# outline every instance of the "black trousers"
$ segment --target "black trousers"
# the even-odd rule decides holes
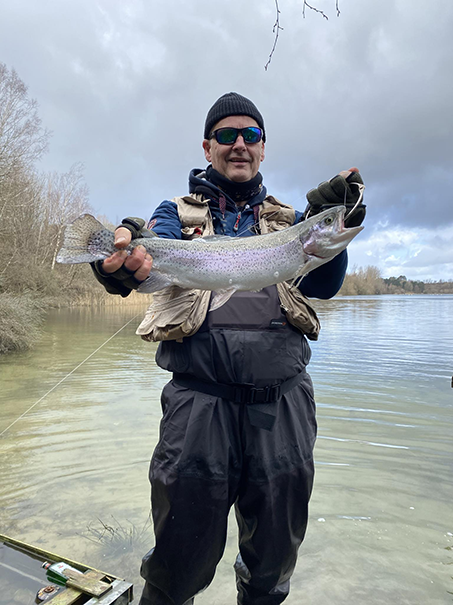
[[[173,381],[166,385],[162,394],[163,419],[161,423],[160,438],[151,462],[152,507],[156,545],[143,559],[141,573],[146,581],[140,605],[190,605],[197,593],[211,583],[225,547],[229,509],[234,505],[239,529],[239,554],[235,563],[239,605],[278,605],[284,601],[289,591],[289,581],[296,563],[298,549],[305,535],[308,517],[308,505],[314,477],[313,450],[316,434],[315,406],[311,380],[308,374],[301,383],[282,397],[276,404],[276,419],[272,432],[251,425],[244,406],[177,386]]]

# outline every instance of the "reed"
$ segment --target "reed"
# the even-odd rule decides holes
[[[96,544],[97,556],[102,562],[109,561],[109,567],[116,568],[117,575],[127,578],[135,583],[139,583],[138,572],[141,559],[154,543],[154,539],[152,529],[153,525],[150,516],[146,520],[142,526],[138,526],[134,523],[128,520],[120,522],[112,515],[109,521],[98,519],[87,526],[87,530],[81,536]]]

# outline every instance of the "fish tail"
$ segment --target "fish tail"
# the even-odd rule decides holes
[[[111,255],[115,251],[114,240],[114,234],[103,226],[96,218],[89,214],[83,214],[70,224],[66,226],[63,244],[57,256],[57,262],[67,264],[87,263],[104,259]]]

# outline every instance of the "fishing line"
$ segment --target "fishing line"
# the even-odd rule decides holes
[[[353,182],[348,184],[350,185],[357,185],[357,186],[359,190],[359,195],[358,199],[352,209],[345,215],[344,219],[347,219],[355,210],[358,206],[362,200],[364,195],[365,185],[361,183],[357,183]],[[345,191],[345,195],[344,204],[346,208],[346,189]]]
[[[0,566],[1,566],[22,576],[37,582],[41,585],[42,585],[42,578],[37,578],[37,577],[24,572],[20,570],[1,561],[0,562]]]
[[[87,361],[93,356],[104,346],[133,321],[139,314],[137,314],[125,324],[111,336],[101,345],[80,363],[71,371],[38,400],[28,409],[15,420],[5,429],[0,433],[0,437],[4,435],[13,425],[25,416],[46,397],[62,383],[78,369]]]

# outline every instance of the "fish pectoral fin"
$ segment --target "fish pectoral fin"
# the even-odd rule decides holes
[[[304,270],[299,272],[290,280],[290,286],[291,288],[298,287],[303,279],[307,273],[307,272],[308,271]]]
[[[209,312],[215,310],[219,308],[226,303],[237,290],[234,288],[223,290],[219,290],[212,293],[211,303],[209,308]]]
[[[234,237],[218,234],[212,234],[214,235],[209,235],[201,237],[202,238],[197,238],[196,241],[200,243],[207,243],[226,242],[235,240],[236,242],[236,238]]]
[[[173,283],[168,276],[157,271],[151,271],[150,275],[140,285],[137,290],[140,293],[151,293],[159,291],[169,286]]]

